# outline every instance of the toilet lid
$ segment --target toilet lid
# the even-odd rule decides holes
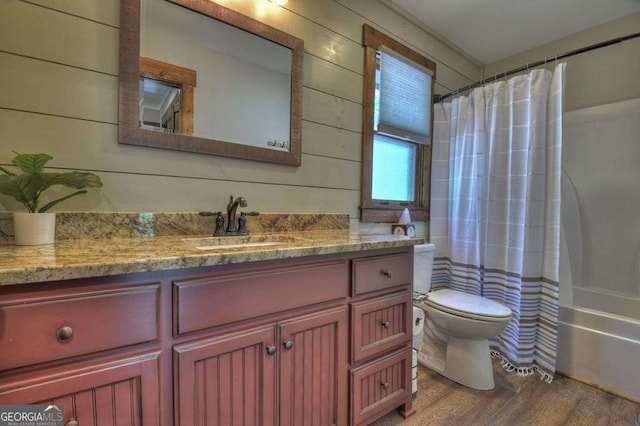
[[[430,292],[429,296],[425,303],[449,313],[470,318],[484,320],[488,321],[508,318],[512,316],[512,311],[507,307],[502,304],[486,298],[454,290],[446,289]]]

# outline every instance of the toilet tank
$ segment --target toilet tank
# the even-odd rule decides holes
[[[431,281],[435,248],[435,244],[428,243],[414,246],[414,269],[413,273],[414,291],[422,293],[428,293],[431,289]]]

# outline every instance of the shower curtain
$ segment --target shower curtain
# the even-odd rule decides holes
[[[513,317],[501,335],[491,340],[492,355],[500,357],[505,367],[526,376],[537,370],[547,382],[552,380],[555,370],[558,304],[561,160],[564,77],[565,64],[557,64],[554,71],[537,70],[473,90],[470,95],[457,97],[451,103],[437,104],[434,111],[434,128],[430,236],[436,248],[432,285],[434,289],[445,287],[483,296],[504,304],[513,310]]]

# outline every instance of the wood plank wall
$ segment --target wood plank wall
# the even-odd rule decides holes
[[[477,80],[481,74],[479,67],[376,0],[292,0],[283,8],[263,0],[226,0],[224,5],[302,38],[305,43],[304,72],[302,166],[297,168],[226,158],[122,145],[117,144],[119,0],[0,0],[0,165],[9,165],[13,150],[21,152],[47,152],[54,156],[52,168],[94,171],[101,176],[105,185],[102,189],[64,203],[58,210],[127,211],[191,211],[223,209],[230,194],[246,197],[251,209],[264,212],[319,213],[350,213],[352,228],[359,229],[363,49],[361,45],[362,24],[367,23],[406,43],[438,63],[436,90],[442,93]],[[17,206],[5,197],[0,197],[0,209],[12,210]],[[417,230],[424,232],[424,224]]]

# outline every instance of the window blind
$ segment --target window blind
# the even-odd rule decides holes
[[[430,142],[431,88],[432,72],[383,46],[379,49],[380,59],[380,100],[378,118],[375,130],[379,133],[426,145]]]

